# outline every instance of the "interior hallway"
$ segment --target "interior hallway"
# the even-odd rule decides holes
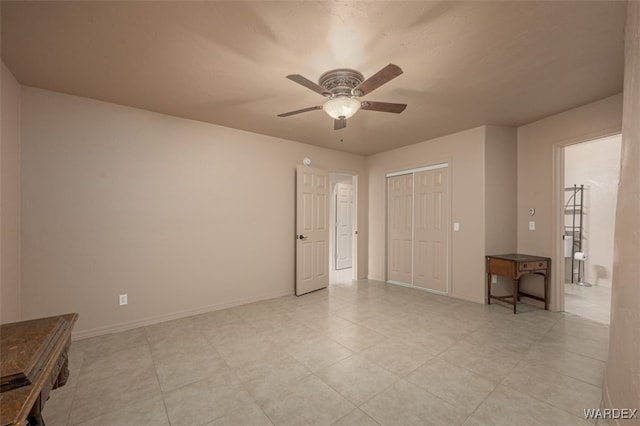
[[[582,409],[600,407],[601,385],[608,349],[608,327],[570,314],[546,311],[522,304],[522,312],[514,316],[509,306],[483,305],[374,281],[363,280],[340,284],[300,297],[288,296],[75,342],[70,355],[71,376],[67,385],[53,392],[43,414],[48,426],[73,425],[209,425],[304,425],[499,425],[506,424],[587,425]]]

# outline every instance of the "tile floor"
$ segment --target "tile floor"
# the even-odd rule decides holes
[[[569,283],[565,283],[565,311],[603,324],[610,324],[611,288],[602,286],[584,287]]]
[[[549,312],[523,304],[519,315],[513,315],[509,306],[481,305],[378,282],[365,280],[343,283],[300,297],[290,296],[199,315],[73,343],[70,356],[71,377],[67,385],[53,392],[43,412],[48,426],[72,425],[111,426],[144,425],[296,425],[588,425],[582,409],[600,407],[601,383],[608,348],[608,327],[570,314]]]

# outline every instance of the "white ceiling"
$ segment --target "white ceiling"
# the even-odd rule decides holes
[[[495,2],[338,2],[111,2],[1,1],[1,56],[21,84],[97,99],[360,154],[371,154],[485,124],[518,126],[622,91],[623,45],[626,3],[617,1]],[[405,73],[362,99],[409,104],[401,115],[362,110],[348,121],[348,128],[334,132],[332,120],[321,110],[279,119],[278,113],[323,104],[323,97],[285,78],[289,74],[301,74],[314,82],[327,69],[355,68],[368,77],[390,62],[399,65]]]

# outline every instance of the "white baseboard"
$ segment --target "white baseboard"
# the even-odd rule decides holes
[[[254,297],[254,298],[236,300],[219,304],[214,304],[186,310],[174,312],[166,314],[149,317],[127,322],[84,330],[72,333],[72,340],[74,341],[128,330],[139,327],[146,326],[200,314],[234,307],[242,305],[285,296],[294,295],[293,291],[288,291]]]
[[[448,293],[446,292],[439,291],[426,288],[406,283],[390,280],[387,281],[388,285],[389,284],[401,286],[410,288],[438,295],[444,296],[448,296]]]
[[[392,280],[389,280],[385,282],[389,284],[396,285],[411,288],[413,288],[413,285],[411,284],[400,282]]]
[[[384,277],[373,275],[368,275],[366,278],[366,279],[374,281],[379,281],[384,282],[386,281]]]

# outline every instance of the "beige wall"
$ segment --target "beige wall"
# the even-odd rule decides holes
[[[554,262],[552,266],[551,295],[551,310],[563,310],[561,295],[564,287],[557,284],[564,280],[557,265],[563,261],[561,233],[562,194],[561,189],[563,185],[561,162],[560,147],[570,144],[620,132],[622,112],[622,95],[618,94],[538,121],[518,128],[517,163],[518,172],[517,231],[517,251],[523,253],[551,257]],[[523,277],[523,286],[527,291],[541,293],[537,285],[533,288],[527,288],[528,277]],[[536,231],[528,231],[528,223],[531,219],[536,222]],[[529,216],[528,211],[532,207],[536,209],[535,217]]]
[[[382,281],[386,281],[386,211],[386,173],[446,162],[449,162],[451,185],[450,201],[451,205],[451,222],[460,222],[460,232],[451,232],[450,257],[450,283],[449,294],[454,297],[484,303],[484,257],[485,253],[484,184],[484,152],[485,126],[473,129],[367,157],[369,179],[369,278]]]
[[[487,126],[485,142],[485,255],[515,253],[517,245],[516,234],[517,176],[516,162],[517,158],[517,128],[505,127]],[[497,277],[497,283],[492,286],[492,294],[512,294],[512,281],[504,277]]]
[[[584,195],[583,234],[582,249],[588,256],[584,264],[583,276],[585,281],[594,285],[611,287],[611,279],[613,260],[613,247],[616,203],[620,169],[620,155],[621,135],[617,135],[569,146],[564,149],[564,187],[569,187],[585,185]],[[565,258],[565,279],[571,282],[571,258]],[[573,218],[571,214],[564,215],[565,225],[572,226]],[[565,199],[572,201],[571,196],[574,191],[564,193]],[[581,201],[579,196],[577,202]]]
[[[517,216],[518,222],[518,251],[549,256],[551,252],[552,243],[551,236],[551,209],[554,172],[553,147],[567,145],[618,132],[621,126],[622,108],[622,95],[618,94],[608,98],[570,110],[518,128],[518,207]],[[534,218],[536,222],[536,231],[528,231],[529,216],[527,211],[531,207],[537,208]]]
[[[517,154],[517,133],[516,128],[487,126],[486,130],[485,153],[485,224],[486,234],[485,245],[487,254],[511,253],[516,251],[516,215],[517,193],[517,170],[516,166]]]
[[[294,168],[308,155],[316,168],[359,174],[361,212],[366,213],[367,185],[364,157],[212,125],[32,88],[22,88],[22,272],[23,312],[24,319],[73,311],[80,313],[75,336],[84,337],[202,311],[293,293],[294,281]],[[367,259],[367,216],[360,217],[359,259]],[[129,306],[119,307],[117,301],[121,292],[129,295]],[[361,274],[367,274],[364,261],[359,268]]]
[[[0,159],[0,294],[0,323],[19,321],[21,316],[20,303],[20,86],[6,65],[2,61],[1,76],[1,113],[0,124],[1,130]]]
[[[624,108],[622,135],[622,160],[616,219],[610,333],[610,345],[603,387],[605,405],[610,408],[640,408],[640,234],[640,132],[640,40],[640,2],[629,2],[627,14],[625,53]],[[623,424],[640,425],[640,415],[633,420]]]

